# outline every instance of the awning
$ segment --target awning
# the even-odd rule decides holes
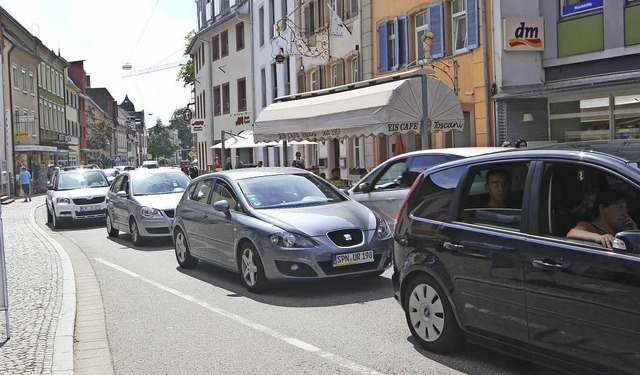
[[[225,149],[229,149],[233,145],[243,139],[241,138],[227,133],[231,138],[226,139],[224,142]],[[218,149],[222,149],[222,144],[224,143],[220,142],[219,143],[212,146],[209,148]]]
[[[57,152],[57,148],[55,146],[35,145],[16,145],[15,147],[15,151],[18,152],[34,151],[35,152],[46,152],[53,153]]]
[[[359,136],[403,134],[421,131],[422,113],[422,88],[420,76],[430,71],[418,70],[413,72],[379,78],[383,83],[376,80],[365,81],[332,89],[299,94],[300,98],[289,100],[285,98],[271,104],[260,113],[254,125],[254,137],[256,141],[301,140],[318,140]],[[451,89],[435,78],[428,77],[429,112],[431,121],[443,124],[439,130],[452,129],[460,130],[464,120],[460,103]]]

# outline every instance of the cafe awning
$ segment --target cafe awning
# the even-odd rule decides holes
[[[361,136],[403,134],[421,131],[422,115],[423,109],[421,75],[427,74],[431,71],[418,70],[410,72],[314,92],[309,92],[279,99],[261,111],[254,125],[254,138],[256,142],[286,140],[290,141],[315,140]],[[428,102],[431,121],[456,121],[454,128],[460,130],[464,122],[460,103],[456,96],[445,91],[447,87],[434,77],[427,77],[427,94],[434,95]],[[451,124],[446,123],[440,130],[451,129]],[[439,119],[435,118],[434,110],[438,111]]]

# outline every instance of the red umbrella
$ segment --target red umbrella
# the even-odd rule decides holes
[[[396,156],[404,153],[404,149],[401,136],[402,135],[398,134],[396,135],[396,139],[394,151],[394,156]]]

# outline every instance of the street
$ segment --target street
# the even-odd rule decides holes
[[[94,268],[103,298],[109,346],[115,371],[119,374],[234,373],[393,374],[548,374],[550,370],[470,344],[455,355],[439,355],[427,352],[416,346],[406,326],[402,310],[393,298],[389,270],[382,277],[359,277],[320,282],[276,284],[269,292],[259,295],[246,292],[238,275],[202,263],[193,271],[178,268],[171,240],[154,240],[139,248],[133,247],[127,234],[113,239],[108,238],[104,226],[77,226],[55,231],[45,224],[44,206],[35,211],[38,224],[64,247],[77,246],[84,252]]]

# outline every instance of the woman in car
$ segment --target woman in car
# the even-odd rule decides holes
[[[591,221],[580,221],[568,232],[567,237],[570,238],[591,241],[598,243],[606,247],[611,248],[616,233],[626,230],[634,230],[638,229],[636,224],[627,212],[627,199],[622,191],[611,189],[607,189],[600,192],[594,203],[595,219]]]

